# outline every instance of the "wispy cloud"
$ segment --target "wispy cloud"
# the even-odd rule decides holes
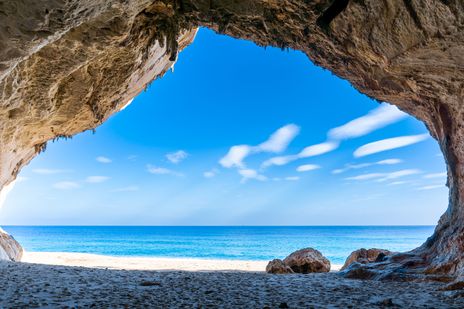
[[[381,181],[391,180],[407,176],[421,173],[421,171],[417,169],[404,169],[406,170],[395,171],[397,172],[386,173],[384,177],[378,180],[378,181],[383,182]]]
[[[398,164],[404,162],[400,159],[387,159],[379,161],[367,163],[353,164],[346,164],[343,168],[339,169],[332,170],[332,174],[338,174],[354,169],[359,169],[377,165],[391,165]]]
[[[189,155],[186,151],[182,150],[178,150],[178,151],[171,153],[166,154],[166,157],[171,163],[176,164],[177,164],[186,159]]]
[[[302,150],[298,155],[299,158],[306,158],[321,155],[329,152],[337,148],[339,143],[331,141],[326,142],[310,146],[307,147]]]
[[[441,184],[436,184],[438,185],[430,185],[417,188],[417,190],[431,190],[441,188],[446,188],[445,185]]]
[[[266,181],[267,179],[268,178],[260,174],[255,170],[251,169],[241,169],[237,172],[242,176],[242,178],[241,182],[243,183],[250,179],[253,179],[261,181]]]
[[[275,165],[279,166],[284,165],[299,159],[321,155],[337,149],[341,141],[362,136],[367,134],[375,130],[386,126],[407,117],[407,114],[401,111],[395,106],[384,103],[379,107],[370,111],[367,115],[354,119],[343,125],[329,130],[327,141],[322,143],[306,147],[300,153],[293,155],[274,157],[263,162],[260,168],[266,168]]]
[[[66,173],[71,172],[71,170],[59,169],[58,169],[39,168],[36,169],[33,169],[32,172],[37,174],[46,175],[58,174],[62,173]]]
[[[445,172],[441,172],[443,173],[433,173],[424,175],[423,179],[424,178],[428,179],[439,178],[445,178],[447,177],[447,173]]]
[[[129,192],[138,191],[139,189],[139,187],[134,185],[130,186],[129,186],[118,188],[117,188],[111,191],[112,192]]]
[[[300,129],[297,125],[293,124],[289,124],[280,128],[275,132],[264,142],[257,146],[259,152],[269,152],[278,153],[283,151],[287,148],[289,144],[299,133]]]
[[[224,167],[229,168],[233,167],[244,168],[244,165],[243,160],[251,153],[252,147],[247,145],[235,145],[237,146],[232,146],[229,150],[229,151],[224,157],[220,159],[219,163]]]
[[[410,183],[410,181],[395,181],[388,184],[389,185],[401,185]]]
[[[219,170],[215,168],[212,169],[203,173],[203,176],[206,178],[212,178],[216,176],[219,172]]]
[[[294,124],[289,124],[280,128],[276,131],[264,142],[256,146],[244,145],[236,145],[231,147],[228,152],[219,162],[222,166],[228,168],[235,167],[243,169],[245,168],[244,159],[251,154],[266,152],[278,153],[284,151],[299,132],[299,127]]]
[[[296,181],[300,179],[300,177],[296,176],[288,176],[290,177],[285,177],[285,180],[292,181]]]
[[[126,158],[130,161],[137,161],[135,160],[139,157],[136,155],[130,155]]]
[[[101,183],[106,181],[111,178],[110,177],[104,176],[88,176],[85,181],[89,183]]]
[[[306,165],[301,165],[296,168],[296,171],[300,172],[304,172],[314,170],[321,168],[319,165],[311,164],[304,164]]]
[[[261,168],[266,168],[274,165],[279,166],[285,165],[291,162],[299,159],[312,157],[324,154],[332,151],[338,147],[338,142],[327,141],[327,142],[309,146],[303,149],[302,151],[295,155],[279,156],[271,158],[267,160],[262,163]]]
[[[368,180],[382,177],[386,174],[382,173],[365,173],[367,174],[363,174],[355,176],[344,178],[347,180]]]
[[[388,181],[386,180],[391,180],[407,176],[421,173],[421,171],[417,169],[403,169],[405,170],[394,171],[396,172],[384,173],[368,173],[346,178],[344,179],[349,180],[369,180],[374,179],[379,182]]]
[[[395,106],[383,103],[380,107],[370,111],[367,115],[355,119],[341,126],[331,129],[328,134],[330,139],[339,140],[349,139],[363,136],[373,131],[381,128],[407,117],[407,114],[401,111]]]
[[[61,190],[67,190],[79,188],[80,186],[77,182],[69,181],[62,181],[60,182],[56,182],[58,183],[53,184],[53,188]]]
[[[355,150],[354,155],[356,157],[361,157],[381,152],[385,151],[399,148],[407,146],[423,141],[430,136],[427,134],[420,134],[418,135],[403,136],[392,138],[390,138],[370,143],[364,145]]]
[[[108,164],[106,163],[110,163],[113,161],[109,158],[104,156],[99,156],[96,158],[96,162],[97,160],[98,162]]]
[[[152,174],[161,175],[167,175],[182,176],[182,174],[178,172],[171,170],[167,168],[155,166],[148,164],[147,167],[148,172]]]

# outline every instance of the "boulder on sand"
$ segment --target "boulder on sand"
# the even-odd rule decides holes
[[[302,274],[312,273],[329,272],[331,266],[330,261],[321,254],[318,250],[311,248],[305,248],[299,250],[292,253],[283,260],[283,263],[288,266],[296,273],[304,273]]]
[[[362,248],[352,252],[346,260],[343,266],[340,270],[343,270],[350,266],[352,263],[356,262],[364,264],[375,262],[381,262],[385,256],[394,253],[388,250],[373,248],[369,249]]]
[[[266,271],[267,273],[276,274],[289,274],[294,273],[292,269],[283,262],[283,261],[279,259],[275,259],[271,261],[270,261],[266,267]]]
[[[23,249],[19,243],[10,235],[5,232],[0,228],[0,260],[15,261],[20,261],[22,257],[23,253]]]

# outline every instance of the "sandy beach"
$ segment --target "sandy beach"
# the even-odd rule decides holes
[[[152,270],[163,271],[167,270],[184,271],[239,271],[264,272],[266,266],[268,262],[264,261],[229,260],[223,259],[201,259],[179,258],[138,257],[119,257],[82,253],[52,252],[25,252],[22,262],[29,263],[55,265],[113,269],[128,270]],[[330,271],[338,271],[342,265],[333,264]]]
[[[145,257],[119,257],[82,253],[52,252],[26,252],[23,257],[22,262],[29,263],[70,266],[116,269],[135,270],[157,270],[162,271],[166,270],[189,271],[250,271],[257,272],[264,271],[267,264],[266,261],[219,260],[209,259],[171,258]]]
[[[39,264],[101,268],[115,269],[138,270],[168,270],[191,271],[243,271],[262,272],[266,269],[267,261],[220,260],[200,259],[168,258],[140,257],[118,257],[94,254],[82,253],[54,252],[25,252],[22,262]],[[332,265],[332,270],[336,271],[340,269],[341,265]]]
[[[131,308],[149,307],[162,308],[383,308],[387,307],[424,308],[464,308],[464,297],[450,292],[439,291],[443,284],[430,282],[390,282],[368,281],[346,279],[335,273],[276,275],[267,274],[261,271],[232,271],[126,270],[105,268],[101,265],[113,265],[117,261],[112,258],[107,262],[98,259],[99,268],[86,267],[51,265],[28,263],[0,262],[0,307],[55,308],[93,307],[100,308],[114,307]],[[83,263],[89,256],[69,257],[68,262]],[[250,269],[260,264],[240,265],[219,266],[219,268],[243,267]],[[157,266],[163,265],[166,269],[173,265],[172,262],[165,261]],[[26,258],[30,261],[39,255],[28,254]],[[47,262],[63,259],[63,257],[50,257]],[[206,268],[204,264],[198,262],[195,267]],[[142,262],[136,263],[130,267],[141,267]],[[46,258],[45,254],[40,258]]]

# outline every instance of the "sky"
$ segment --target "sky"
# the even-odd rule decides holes
[[[347,82],[314,65],[301,52],[259,47],[250,42],[218,35],[209,30],[200,29],[195,41],[181,53],[173,71],[153,83],[126,108],[92,132],[88,131],[69,139],[49,143],[46,150],[23,169],[0,209],[0,225],[434,225],[447,206],[448,194],[444,161],[436,141],[430,137],[424,125],[391,105],[374,101],[361,94]]]

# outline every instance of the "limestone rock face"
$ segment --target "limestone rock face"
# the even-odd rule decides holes
[[[311,248],[305,248],[299,250],[292,253],[283,260],[283,263],[288,266],[296,273],[302,273],[304,274],[311,273],[330,272],[330,261],[321,254],[318,250]]]
[[[391,251],[382,249],[373,248],[369,249],[361,248],[351,253],[340,270],[344,270],[353,263],[356,262],[363,264],[374,262],[381,262],[384,258],[392,253]]]
[[[266,267],[266,271],[267,273],[276,274],[289,274],[294,273],[294,271],[280,259],[275,259],[271,261],[270,261]]]
[[[2,230],[0,228],[0,260],[15,261],[20,261],[22,257],[23,253],[23,250],[19,243],[11,236]]]
[[[172,4],[142,0],[136,1],[66,1],[62,0],[46,1],[27,0],[23,1],[9,1],[0,3],[0,98],[0,188],[11,182],[22,168],[37,154],[45,150],[47,141],[59,138],[66,138],[83,131],[95,128],[111,115],[124,107],[153,80],[161,76],[172,67],[179,51],[192,41],[196,32],[195,28],[171,19],[174,9]]]
[[[250,40],[260,45],[270,45],[302,51],[315,63],[346,79],[361,92],[373,98],[393,104],[424,122],[444,153],[448,171],[449,207],[438,223],[435,232],[424,245],[395,259],[389,258],[386,262],[365,264],[372,270],[395,272],[404,275],[410,269],[416,274],[456,277],[464,277],[464,10],[464,2],[460,0],[383,0],[350,1],[346,0],[282,0],[278,1],[262,0],[239,1],[231,0],[130,0],[122,1],[100,0],[48,0],[0,1],[0,188],[14,180],[20,170],[54,138],[71,136],[82,131],[94,128],[123,107],[152,80],[160,76],[172,66],[179,50],[193,40],[196,26],[204,26],[234,37]]]

